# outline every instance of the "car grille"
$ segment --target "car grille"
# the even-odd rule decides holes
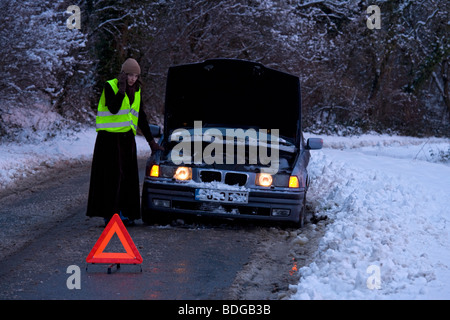
[[[226,172],[225,175],[224,181],[222,181],[222,172],[218,171],[207,170],[204,170],[200,171],[200,180],[203,182],[212,182],[216,181],[220,182],[224,182],[225,184],[232,185],[244,186],[246,183],[248,178],[247,174],[232,172]]]
[[[236,185],[243,186],[246,184],[248,176],[246,174],[242,174],[238,173],[228,172],[225,176],[225,184],[232,185]]]
[[[221,178],[222,175],[221,172],[217,171],[208,171],[204,170],[200,172],[200,178],[202,182],[210,182],[219,181],[223,180]]]

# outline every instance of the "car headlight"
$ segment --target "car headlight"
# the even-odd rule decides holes
[[[155,165],[151,165],[153,166],[151,167],[149,176],[154,177],[159,177],[159,174],[160,170],[159,165],[153,164]]]
[[[192,169],[189,167],[178,167],[175,172],[174,176],[173,177],[177,180],[185,181],[187,180],[191,180],[192,178]]]
[[[299,188],[299,181],[297,176],[290,176],[289,181],[289,188]]]
[[[259,173],[256,175],[255,184],[257,185],[265,187],[270,187],[272,184],[273,180],[272,175],[271,175],[267,173]]]

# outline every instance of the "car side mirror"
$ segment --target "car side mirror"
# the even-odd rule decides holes
[[[323,145],[323,139],[319,138],[309,138],[307,141],[306,145],[306,149],[311,150],[317,150],[322,149]]]
[[[158,138],[161,137],[161,130],[160,126],[151,124],[149,125],[151,133],[154,138]]]

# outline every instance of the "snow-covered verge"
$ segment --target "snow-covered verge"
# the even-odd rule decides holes
[[[22,138],[20,143],[8,143],[0,144],[0,190],[4,189],[10,186],[19,179],[22,179],[46,169],[52,167],[57,163],[63,161],[90,161],[93,153],[96,136],[96,132],[94,128],[83,128],[76,131],[67,131],[58,135],[57,137],[43,141],[34,140],[30,142]],[[138,152],[140,156],[150,155],[150,149],[145,139],[141,136],[137,136],[136,140]]]
[[[357,137],[324,137],[324,149],[313,153],[309,169],[313,181],[308,196],[314,211],[317,215],[326,215],[329,221],[326,231],[313,258],[314,262],[299,269],[299,284],[291,287],[291,299],[450,299],[450,168],[448,159],[450,139],[425,139],[378,135],[366,135]]]

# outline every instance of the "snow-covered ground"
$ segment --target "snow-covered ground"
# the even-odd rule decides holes
[[[299,270],[300,280],[292,289],[297,291],[291,299],[450,299],[450,162],[441,162],[449,155],[450,139],[425,139],[380,135],[367,135],[358,137],[324,137],[324,149],[314,153],[309,169],[313,180],[309,193],[309,198],[316,213],[327,216],[331,220],[321,241],[313,263]]]
[[[291,299],[450,299],[450,164],[449,160],[450,140],[437,138],[415,138],[373,134],[354,137],[323,136],[325,149],[312,152],[312,158],[309,168],[312,182],[308,197],[309,202],[316,214],[328,216],[325,234],[320,243],[313,263],[299,269],[299,284],[291,287]],[[0,188],[7,188],[17,179],[36,174],[60,161],[70,161],[91,160],[96,134],[94,129],[84,129],[79,132],[61,135],[49,141],[38,143],[0,144]],[[138,152],[142,155],[151,154],[145,138],[137,137]],[[303,238],[296,245],[308,240]]]
[[[84,128],[75,132],[70,131],[60,134],[56,138],[38,143],[38,139],[28,143],[24,137],[22,143],[12,143],[0,144],[0,190],[6,188],[17,180],[39,172],[41,170],[52,166],[56,163],[62,161],[91,161],[97,133],[94,128]],[[143,137],[138,136],[136,140],[138,152],[139,156],[151,155],[150,147]]]

